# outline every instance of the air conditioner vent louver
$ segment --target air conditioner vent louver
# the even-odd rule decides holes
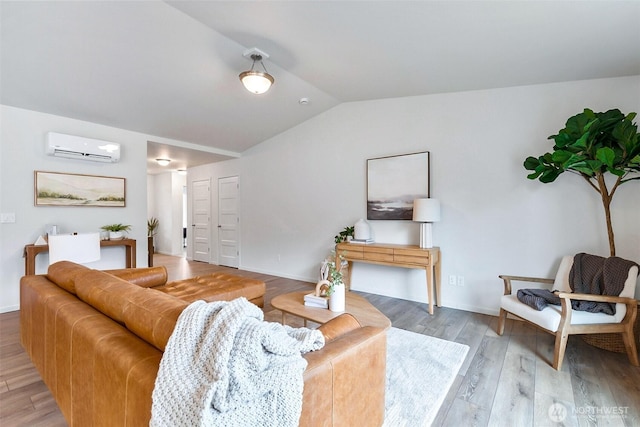
[[[50,132],[47,134],[46,151],[48,155],[73,159],[103,162],[118,162],[120,157],[120,144],[116,143],[81,137]]]

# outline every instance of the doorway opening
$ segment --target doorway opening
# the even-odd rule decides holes
[[[182,209],[182,238],[183,256],[186,256],[187,246],[187,226],[188,222],[187,211],[188,204],[187,191],[187,185],[183,186]]]

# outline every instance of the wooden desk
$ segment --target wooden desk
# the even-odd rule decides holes
[[[429,309],[429,313],[433,315],[434,297],[434,287],[435,289],[437,306],[441,306],[441,256],[439,247],[427,248],[411,245],[383,244],[376,243],[368,244],[338,243],[335,250],[349,263],[347,278],[349,285],[351,282],[352,262],[359,262],[407,268],[425,269],[426,273],[426,279]]]
[[[102,240],[99,245],[102,247],[121,246],[125,246],[126,252],[126,268],[136,268],[136,240],[132,239],[122,239],[120,240]],[[36,256],[40,253],[49,251],[48,245],[36,245],[30,244],[25,246],[24,250],[25,264],[25,275],[35,275],[35,264]]]

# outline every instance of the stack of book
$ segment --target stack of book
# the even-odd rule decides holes
[[[351,238],[350,243],[359,244],[369,244],[374,243],[374,240],[372,239],[352,239]]]
[[[304,305],[307,306],[321,308],[328,308],[328,297],[317,296],[313,293],[304,296]]]

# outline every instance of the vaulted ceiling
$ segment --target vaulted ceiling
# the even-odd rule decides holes
[[[346,102],[640,74],[640,1],[164,1],[5,1],[0,1],[0,103],[7,105],[79,119],[194,144],[217,159],[235,155],[340,103]],[[242,87],[237,75],[251,65],[242,52],[255,46],[271,55],[264,63],[277,82],[265,95],[252,95]],[[304,106],[297,101],[304,97],[311,101]]]

